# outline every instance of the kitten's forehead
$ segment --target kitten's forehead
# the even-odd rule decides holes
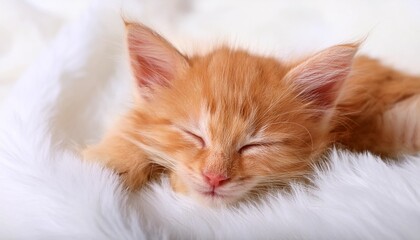
[[[259,77],[266,66],[264,64],[264,59],[260,57],[254,56],[245,51],[226,49],[221,48],[215,51],[207,56],[208,66],[208,73],[210,76],[222,78],[230,78],[230,82],[234,82],[232,80],[240,81],[244,81],[247,79],[255,79]]]
[[[221,48],[200,59],[201,64],[196,65],[196,72],[203,77],[204,83],[208,85],[209,89],[215,96],[230,102],[242,102],[252,100],[261,100],[266,96],[272,94],[281,87],[282,78],[286,74],[287,70],[280,62],[273,58],[269,58],[251,54],[245,51],[228,49],[229,48]]]
[[[254,134],[261,128],[263,124],[261,120],[265,117],[269,118],[272,112],[269,112],[270,108],[281,96],[281,81],[285,71],[279,62],[273,59],[256,56],[244,51],[239,51],[226,48],[221,48],[205,56],[192,59],[192,68],[190,73],[183,83],[179,85],[182,92],[187,92],[185,101],[190,103],[192,98],[201,103],[193,105],[197,107],[194,112],[199,123],[196,128],[210,140],[212,138],[218,138],[218,140],[226,143],[230,143],[239,137],[247,138],[246,134]]]
[[[276,121],[283,112],[290,111],[289,106],[293,107],[289,102],[294,100],[290,96],[290,91],[284,91],[288,87],[281,83],[286,70],[277,60],[252,55],[246,52],[227,49],[219,49],[205,56],[191,58],[191,68],[180,78],[172,89],[167,89],[169,96],[161,105],[166,107],[168,113],[176,113],[179,119],[184,119],[188,121],[188,126],[200,134],[209,143],[217,142],[227,146],[243,141],[251,137],[263,135],[261,130],[266,126]]]
[[[227,112],[224,107],[216,108],[211,112],[207,104],[202,104],[197,126],[205,141],[212,145],[213,149],[217,149],[223,152],[225,147],[230,146],[237,144],[237,143],[251,138],[255,132],[255,111],[251,111],[248,116],[242,116],[233,111]]]

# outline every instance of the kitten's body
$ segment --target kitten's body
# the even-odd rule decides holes
[[[420,78],[407,75],[383,65],[379,61],[364,57],[359,57],[354,60],[352,72],[344,84],[341,97],[339,99],[337,106],[338,114],[348,117],[346,130],[341,126],[337,127],[337,130],[346,132],[337,141],[354,150],[361,151],[370,151],[388,157],[394,157],[403,154],[414,153],[420,150]]]
[[[335,142],[357,151],[370,151],[387,156],[417,152],[420,148],[420,79],[408,76],[384,66],[374,60],[364,57],[353,58],[357,50],[357,45],[339,45],[320,52],[310,57],[292,63],[280,62],[273,58],[255,56],[244,51],[220,48],[204,56],[184,57],[159,36],[142,25],[128,25],[128,42],[133,69],[139,89],[134,106],[106,136],[100,144],[88,148],[85,152],[86,159],[101,161],[121,174],[127,187],[134,190],[162,172],[169,172],[174,189],[213,205],[231,203],[257,192],[261,189],[274,186],[283,186],[293,179],[299,179],[310,171],[311,167],[325,150]]]

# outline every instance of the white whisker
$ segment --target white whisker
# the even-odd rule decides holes
[[[149,160],[156,164],[172,170],[174,169],[176,165],[176,161],[174,159],[163,152],[158,150],[155,148],[147,145],[133,138],[126,135],[121,135],[124,139],[130,142],[141,149],[148,154],[149,158]]]

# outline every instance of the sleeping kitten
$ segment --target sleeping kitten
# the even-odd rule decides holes
[[[100,143],[85,150],[84,155],[87,160],[99,161],[118,172],[129,189],[136,190],[163,172],[169,174],[174,191],[186,194],[210,205],[228,204],[252,196],[269,187],[284,186],[292,180],[298,180],[310,172],[311,167],[332,144],[336,143],[357,151],[368,150],[384,156],[395,156],[402,153],[414,153],[420,149],[420,79],[412,77],[383,66],[375,60],[365,57],[354,57],[358,48],[357,44],[337,45],[295,62],[281,62],[273,58],[254,55],[245,51],[222,47],[202,56],[184,56],[162,37],[145,26],[127,23],[127,36],[129,52],[136,85],[135,103],[132,109],[111,129]]]

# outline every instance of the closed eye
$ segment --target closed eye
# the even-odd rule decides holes
[[[271,142],[267,143],[252,143],[242,146],[238,151],[238,153],[242,154],[247,152],[251,150],[262,148],[270,147],[282,143],[280,142]]]
[[[201,148],[203,148],[207,145],[206,144],[203,138],[200,136],[188,130],[181,128],[182,132],[184,132],[187,138],[189,139]]]

